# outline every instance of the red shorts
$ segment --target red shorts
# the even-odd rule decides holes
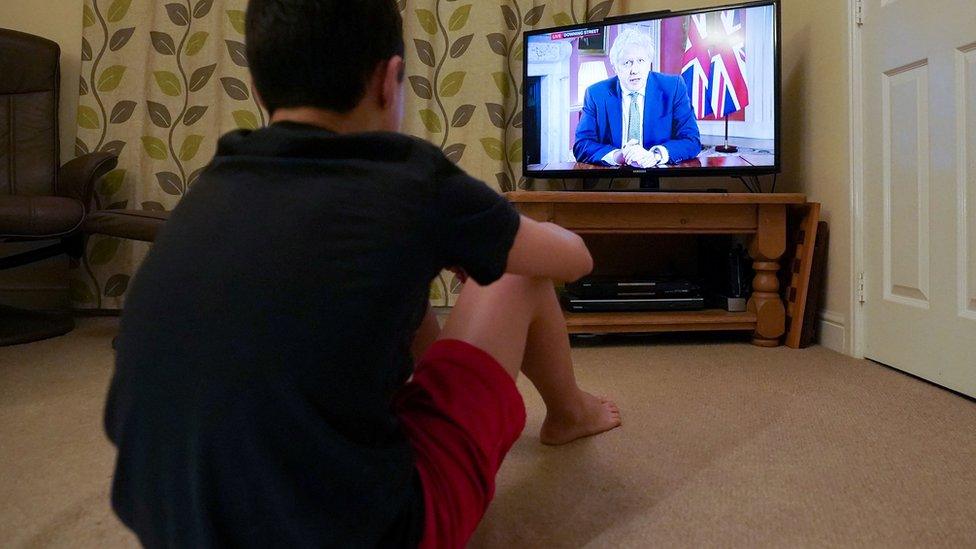
[[[476,528],[494,494],[496,474],[505,456],[520,435],[526,422],[524,403],[512,378],[492,356],[477,347],[459,340],[437,340],[427,351],[417,366],[412,380],[400,391],[395,402],[396,411],[415,451],[416,465],[424,490],[425,522],[421,547],[463,548]]]

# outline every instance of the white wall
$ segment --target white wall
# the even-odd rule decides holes
[[[850,169],[850,54],[847,0],[782,0],[781,18],[782,42],[782,155],[783,169],[778,180],[777,191],[804,192],[810,201],[820,202],[823,206],[821,217],[830,224],[830,242],[828,256],[825,305],[821,314],[821,342],[836,350],[850,353],[851,296],[853,285],[851,274],[851,206],[852,184]],[[728,0],[616,0],[611,16],[662,9],[680,10],[733,3]],[[739,185],[731,183],[733,189],[745,190]],[[700,181],[688,184],[702,186]],[[686,182],[674,182],[678,187]]]

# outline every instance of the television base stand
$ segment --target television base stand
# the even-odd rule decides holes
[[[639,191],[660,191],[660,179],[658,176],[642,175],[639,179]]]

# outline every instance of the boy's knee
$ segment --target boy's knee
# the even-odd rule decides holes
[[[482,286],[470,279],[466,284],[458,304],[473,302],[485,304],[490,303],[496,307],[513,307],[520,309],[534,310],[548,299],[555,299],[554,285],[551,279],[511,274],[506,273],[498,280],[487,286]]]

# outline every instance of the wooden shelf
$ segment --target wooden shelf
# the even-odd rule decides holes
[[[691,331],[753,331],[753,344],[761,346],[777,346],[785,330],[785,306],[780,296],[777,274],[786,246],[786,219],[788,206],[807,202],[802,194],[603,192],[520,191],[505,193],[522,214],[537,221],[554,223],[579,234],[594,236],[604,253],[593,256],[612,257],[626,249],[622,239],[604,238],[600,235],[650,235],[739,234],[748,235],[750,242],[748,247],[756,274],[753,280],[753,292],[749,302],[750,312],[732,313],[723,310],[638,312],[624,313],[565,313],[569,333],[587,333]],[[634,270],[640,270],[639,253],[634,259]]]
[[[580,313],[564,312],[569,333],[667,332],[674,331],[735,331],[739,330],[750,331],[756,330],[757,316],[754,312],[730,312],[720,309],[707,309],[698,311],[613,312]]]

